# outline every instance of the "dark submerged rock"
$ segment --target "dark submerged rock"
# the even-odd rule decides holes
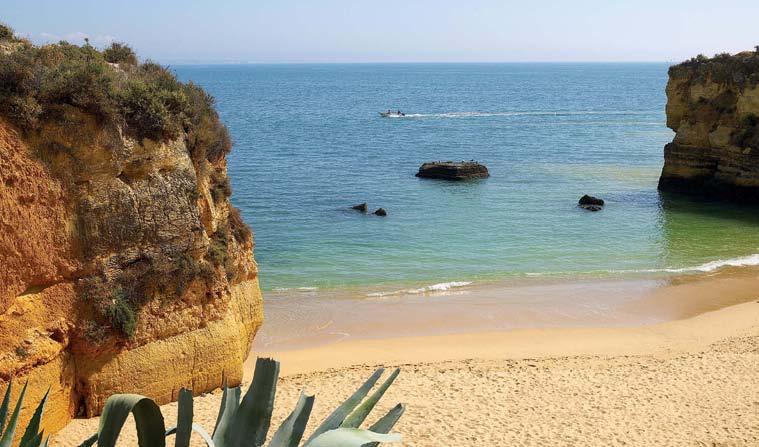
[[[363,213],[367,213],[368,211],[368,207],[367,203],[362,203],[360,204],[354,205],[351,207],[352,209]]]
[[[583,195],[579,200],[578,204],[581,206],[586,206],[590,205],[595,206],[604,206],[604,200],[602,199],[587,195]]]
[[[383,208],[378,208],[373,214],[377,215],[378,216],[387,216],[387,213],[385,209]]]
[[[474,161],[464,161],[458,162],[448,161],[426,162],[420,167],[416,176],[423,178],[431,178],[449,180],[462,180],[484,178],[490,177],[486,166]]]

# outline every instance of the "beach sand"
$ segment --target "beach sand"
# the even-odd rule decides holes
[[[702,445],[707,446],[759,446],[759,307],[756,276],[745,274],[677,281],[630,305],[642,309],[656,305],[672,313],[682,301],[700,294],[713,298],[699,305],[704,312],[673,321],[630,327],[527,328],[514,330],[390,338],[358,338],[308,347],[253,354],[274,356],[282,362],[282,377],[279,383],[274,419],[276,424],[290,412],[301,389],[317,394],[310,430],[378,366],[401,366],[402,372],[379,406],[375,418],[399,401],[407,404],[407,411],[397,426],[406,446],[607,446],[611,445],[660,446]],[[55,437],[52,445],[75,445],[97,429],[97,419],[73,421]],[[195,398],[195,421],[212,429],[220,400],[219,392]],[[122,445],[136,445],[133,426],[126,426]],[[176,416],[176,403],[161,407],[170,425]],[[733,304],[736,295],[743,297],[743,304]]]

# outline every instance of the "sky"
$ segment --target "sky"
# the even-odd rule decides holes
[[[87,1],[83,0],[0,0],[0,19],[36,43],[55,42],[62,39],[78,44],[87,36],[96,47],[115,41],[128,42],[142,58],[168,63],[387,62],[451,62],[680,61],[700,53],[739,52],[759,45],[759,1],[669,0],[573,0],[567,1],[533,0],[516,1],[474,0],[221,0],[211,1],[177,0]]]

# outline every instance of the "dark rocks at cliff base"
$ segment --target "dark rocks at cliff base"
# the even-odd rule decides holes
[[[586,210],[594,212],[601,211],[605,203],[603,199],[602,199],[587,195],[585,195],[580,198],[578,202],[578,206]]]
[[[383,216],[381,217],[387,216],[387,213],[385,209],[383,208],[378,208],[373,214],[377,215],[378,216]]]
[[[355,205],[354,205],[350,208],[357,211],[358,211],[362,213],[367,213],[368,211],[368,207],[367,203],[363,203]]]
[[[474,161],[464,161],[458,162],[448,161],[426,162],[420,167],[416,177],[428,178],[459,181],[458,180],[480,179],[489,177],[489,173],[486,166]]]

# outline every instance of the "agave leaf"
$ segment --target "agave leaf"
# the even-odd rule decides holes
[[[214,436],[214,442],[221,447],[251,447],[263,445],[266,439],[272,414],[277,380],[279,373],[279,362],[272,359],[258,358],[256,364],[255,371],[252,383],[242,400],[230,423],[226,426],[220,425],[217,432]]]
[[[191,423],[191,430],[197,433],[204,441],[208,447],[215,447],[215,444],[212,439],[211,435],[208,434],[203,427],[196,423]],[[176,426],[169,429],[165,434],[167,437],[173,434],[177,433],[177,428]]]
[[[301,392],[299,399],[294,410],[280,426],[273,436],[268,446],[271,447],[297,447],[304,433],[314,402],[314,396],[307,396]]]
[[[82,442],[78,447],[89,447],[93,445],[97,442],[99,434],[97,433],[96,433],[89,438]]]
[[[28,380],[24,386],[18,398],[16,405],[12,414],[8,422],[7,428],[0,439],[0,447],[10,447],[14,436],[18,420],[19,415],[25,394],[28,384]]]
[[[0,404],[0,436],[2,436],[6,420],[10,402],[10,397],[12,386],[12,379],[8,383],[2,404]]]
[[[123,426],[130,412],[133,414],[138,436],[138,446],[143,447],[165,447],[165,429],[164,420],[159,408],[154,401],[144,396],[132,394],[118,394],[110,397],[107,401],[100,419],[98,442],[98,447],[114,447]]]
[[[51,389],[49,388],[38,405],[33,415],[26,428],[19,445],[21,447],[32,447],[39,446],[42,440],[42,434],[39,430],[39,428],[43,411]],[[35,440],[36,437],[40,438]]]
[[[315,431],[305,444],[307,445],[323,433],[338,428],[345,419],[369,392],[382,374],[384,369],[379,367],[370,377],[356,392],[345,401],[329,415]]]
[[[405,406],[402,404],[398,404],[369,428],[370,431],[378,433],[389,433],[405,411]],[[373,442],[365,445],[364,447],[377,447],[379,443],[377,442]]]
[[[360,447],[368,443],[375,442],[400,442],[402,437],[398,434],[382,434],[360,429],[352,428],[337,428],[339,429],[330,430],[320,435],[312,441],[308,442],[305,447]]]
[[[213,434],[215,435],[221,421],[224,415],[224,411],[227,404],[227,395],[229,392],[229,388],[227,388],[227,380],[225,377],[224,382],[224,386],[223,391],[221,395],[221,403],[219,406],[219,414],[216,415],[216,422],[213,427]],[[236,405],[239,405],[239,398],[238,401]]]
[[[364,421],[380,399],[396,378],[400,372],[400,369],[396,368],[393,372],[377,390],[368,398],[357,407],[345,420],[341,425],[341,427],[352,428],[358,428]]]
[[[43,433],[39,432],[41,433],[37,433],[33,436],[25,441],[22,441],[19,445],[19,447],[39,447],[42,441],[42,439]]]
[[[218,443],[221,437],[221,433],[225,432],[239,406],[241,391],[239,387],[231,388],[226,388],[225,386],[219,412],[213,434],[214,441]],[[219,435],[217,438],[217,432]]]
[[[175,447],[189,447],[192,430],[193,410],[193,399],[192,392],[184,388],[182,388],[179,393],[177,422],[175,443]]]

